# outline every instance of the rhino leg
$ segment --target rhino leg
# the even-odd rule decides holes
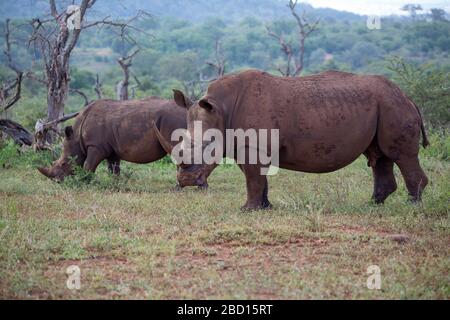
[[[428,179],[420,165],[418,157],[407,158],[396,161],[396,163],[400,169],[408,190],[411,201],[416,202],[421,201],[422,193],[428,183]]]
[[[120,159],[114,156],[107,159],[108,164],[108,168],[111,174],[113,174],[119,176],[121,171],[120,168]]]
[[[84,169],[91,172],[95,172],[99,164],[106,158],[104,154],[101,151],[94,147],[89,147],[87,151],[87,157],[84,164]]]
[[[246,204],[242,208],[242,210],[246,211],[266,209],[270,209],[271,205],[268,199],[268,183],[266,175],[261,175],[261,167],[258,165],[240,165],[241,170],[244,172],[246,178],[247,190],[247,200]]]
[[[374,178],[374,190],[372,198],[378,204],[382,204],[389,195],[396,191],[397,186],[394,174],[393,169],[394,162],[390,159],[385,156],[381,156],[383,157],[378,158],[372,167],[373,174]]]

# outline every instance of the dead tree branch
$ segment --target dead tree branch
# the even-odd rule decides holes
[[[226,64],[226,60],[223,55],[221,42],[218,38],[215,43],[215,61],[208,61],[205,63],[215,69],[217,77],[216,79],[223,77],[225,74],[226,68],[225,70]]]
[[[298,29],[298,54],[296,57],[291,42],[286,42],[283,37],[283,35],[277,34],[268,27],[267,30],[269,36],[275,39],[279,42],[282,51],[286,57],[287,62],[284,70],[278,67],[278,71],[284,76],[288,76],[295,77],[300,75],[304,68],[305,44],[308,37],[318,28],[321,19],[318,19],[312,23],[307,19],[305,10],[299,15],[296,10],[298,0],[290,0],[288,6],[292,15],[296,21]]]
[[[7,64],[10,69],[16,73],[16,79],[7,81],[1,85],[0,92],[0,100],[2,111],[6,111],[16,104],[20,100],[21,96],[21,92],[23,76],[23,72],[17,67],[13,61],[11,51],[11,38],[10,21],[11,20],[7,19],[5,25],[5,30],[4,34],[5,38],[5,47],[4,54],[6,58]],[[13,96],[10,92],[15,89],[15,93]]]
[[[137,55],[140,50],[136,49],[135,51],[130,54],[126,56],[123,56],[117,60],[124,74],[124,79],[118,83],[117,88],[117,99],[120,100],[128,100],[129,96],[128,88],[130,80],[130,67],[132,66],[132,62],[133,58]]]
[[[12,138],[15,143],[21,146],[26,145],[31,146],[33,142],[33,135],[26,129],[21,125],[20,124],[8,119],[0,119],[0,130]]]
[[[90,102],[90,101],[87,96],[84,92],[78,89],[72,89],[71,87],[70,92],[75,93],[79,95],[83,98],[85,102],[84,106],[87,106]]]
[[[96,81],[94,89],[97,95],[97,97],[99,100],[103,98],[102,88],[102,84],[99,79],[99,75],[97,73],[96,75]]]
[[[52,148],[51,144],[44,139],[45,135],[50,131],[54,132],[58,137],[61,134],[53,128],[59,124],[65,122],[74,118],[78,116],[81,111],[80,112],[70,113],[72,114],[65,115],[55,120],[48,122],[43,121],[45,120],[40,119],[36,122],[34,136],[34,150],[51,150]]]

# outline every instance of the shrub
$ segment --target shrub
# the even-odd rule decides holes
[[[446,128],[441,130],[435,130],[430,132],[428,136],[429,136],[430,145],[423,151],[423,155],[428,157],[435,158],[439,160],[450,161],[450,132]]]
[[[420,66],[416,66],[399,57],[393,57],[388,59],[389,63],[388,69],[394,73],[394,79],[421,108],[425,119],[434,127],[448,127],[450,124],[450,77],[448,72],[441,70],[436,66],[429,64],[424,64]]]
[[[36,168],[39,166],[43,166],[48,165],[55,159],[59,153],[57,149],[53,152],[48,151],[36,152],[30,147],[20,147],[13,142],[12,140],[8,140],[3,146],[0,146],[0,168],[6,169],[17,168]]]

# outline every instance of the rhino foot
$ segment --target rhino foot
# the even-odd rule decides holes
[[[207,191],[209,187],[208,183],[204,183],[204,184],[198,186],[198,190],[201,191]]]
[[[172,191],[177,192],[179,192],[183,190],[183,187],[178,184],[173,188],[172,187]]]
[[[242,207],[241,206],[241,211],[246,212],[258,211],[263,210],[269,210],[273,208],[270,202],[266,201],[262,202],[262,203],[254,205],[250,204],[247,204]]]

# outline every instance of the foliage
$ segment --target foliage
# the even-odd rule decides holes
[[[12,140],[8,140],[7,142],[2,145],[0,143],[0,169],[11,169],[15,168],[28,169],[36,169],[36,167],[43,165],[47,165],[51,163],[51,161],[55,159],[58,152],[56,149],[54,153],[48,151],[38,152],[34,152],[31,147],[27,147],[19,148]]]
[[[273,31],[284,36],[287,41],[296,41],[295,23],[283,1],[262,0],[241,2],[237,11],[235,1],[230,2],[222,0],[206,1],[194,1],[153,1],[150,9],[146,1],[126,1],[129,10],[123,13],[123,6],[113,1],[97,1],[89,19],[96,18],[95,14],[113,12],[124,17],[131,15],[133,9],[146,9],[154,15],[154,19],[144,19],[136,25],[147,33],[136,33],[134,37],[141,48],[139,54],[135,57],[131,71],[139,80],[139,85],[132,76],[131,87],[135,87],[135,99],[153,95],[171,98],[173,88],[184,89],[190,83],[201,80],[206,87],[207,81],[214,78],[214,71],[205,64],[214,59],[215,41],[221,41],[228,73],[250,68],[262,69],[276,74],[276,67],[286,62],[277,42],[268,36],[266,26],[270,26]],[[439,75],[427,69],[421,73],[414,73],[414,77],[423,76],[422,84],[402,83],[400,78],[394,78],[416,99],[415,92],[417,91],[418,102],[424,109],[426,119],[439,126],[449,120],[445,115],[445,105],[435,99],[428,101],[418,88],[431,82],[435,85],[450,68],[450,22],[443,20],[424,20],[421,15],[411,19],[390,17],[383,19],[381,30],[368,30],[364,17],[326,9],[315,9],[306,5],[306,14],[312,20],[318,17],[322,18],[319,28],[308,40],[305,53],[305,75],[331,69],[361,73],[373,73],[391,76],[395,74],[383,64],[385,56],[400,56],[414,65],[423,65],[426,61],[442,71]],[[95,74],[99,74],[104,98],[115,98],[116,85],[123,77],[117,59],[123,49],[114,28],[106,27],[83,31],[78,44],[71,58],[71,87],[82,91],[92,100],[97,98],[94,89]],[[37,119],[46,117],[46,89],[37,81],[26,80],[24,84],[22,99],[13,109],[10,117],[32,130]],[[39,58],[34,51],[27,49],[26,40],[30,31],[28,25],[18,18],[11,21],[14,27],[12,51],[19,65],[27,69],[34,58]],[[66,105],[66,113],[80,110],[84,104],[83,98],[72,91]],[[9,11],[13,17],[20,16],[15,3],[4,3],[3,6],[11,7]],[[29,6],[36,6],[35,12],[44,12],[48,5],[35,2]],[[0,79],[8,78],[8,68],[0,68]],[[39,59],[33,69],[38,76],[40,71]],[[0,64],[5,65],[4,57],[0,54]],[[4,40],[0,36],[0,47]],[[195,11],[198,6],[202,12]]]
[[[450,124],[450,73],[444,70],[442,70],[431,64],[425,64],[418,66],[406,62],[403,58],[397,57],[391,57],[389,61],[388,69],[394,73],[394,79],[422,109],[426,120],[435,126],[444,126],[448,127]]]
[[[446,161],[450,161],[450,133],[448,129],[434,129],[429,136],[430,145],[424,150],[422,151],[424,156],[441,160]]]

